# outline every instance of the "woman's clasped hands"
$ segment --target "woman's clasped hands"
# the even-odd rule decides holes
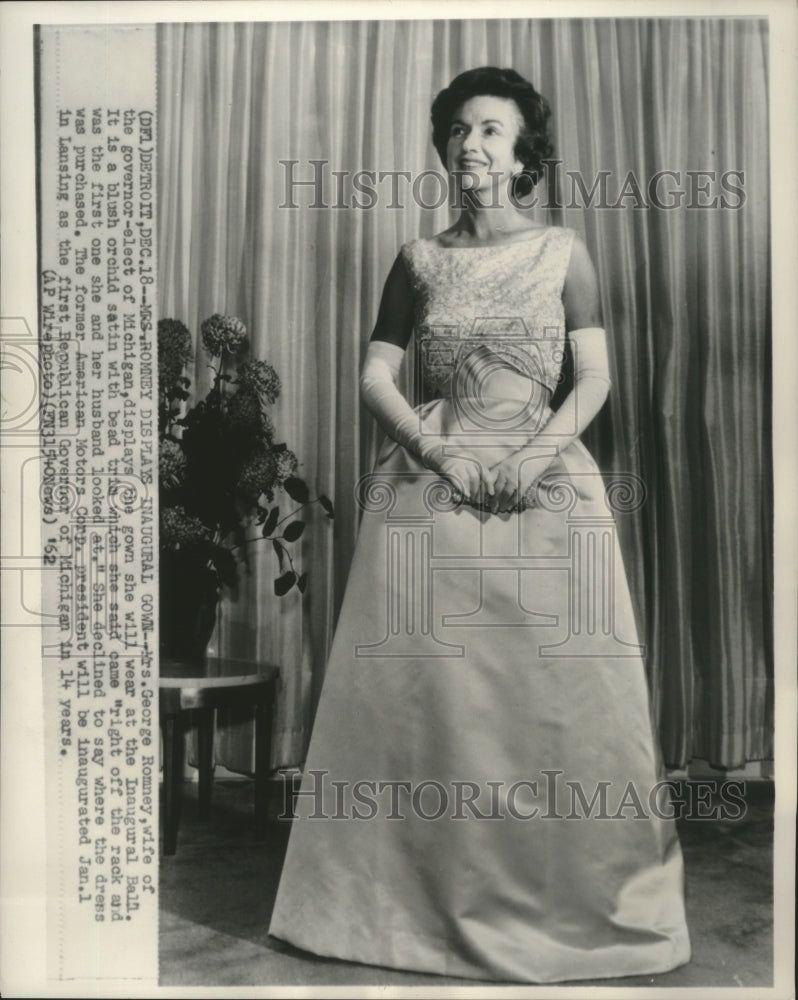
[[[489,504],[493,513],[517,509],[520,505],[524,504],[530,493],[539,482],[552,462],[552,455],[543,455],[530,449],[521,449],[507,456],[488,470],[488,475],[492,481],[492,489]]]
[[[464,501],[487,509],[494,513],[504,513],[517,510],[524,499],[539,481],[552,461],[551,455],[542,455],[530,450],[522,449],[513,453],[491,466],[487,466],[472,453],[464,452],[439,457],[435,470],[449,481]]]

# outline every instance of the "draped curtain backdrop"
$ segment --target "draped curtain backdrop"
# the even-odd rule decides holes
[[[443,229],[453,221],[446,206],[428,210],[415,203],[407,183],[376,180],[377,204],[367,209],[351,206],[355,172],[441,170],[429,138],[429,105],[435,94],[464,69],[487,64],[514,67],[551,102],[561,208],[536,209],[537,219],[575,228],[585,239],[598,269],[614,384],[610,400],[585,437],[602,470],[639,476],[648,492],[642,508],[617,519],[643,641],[665,763],[679,767],[695,756],[727,768],[772,756],[771,528],[767,24],[760,19],[486,20],[161,25],[159,29],[159,316],[183,319],[196,336],[201,320],[215,311],[238,315],[248,326],[255,355],[275,364],[284,389],[274,414],[279,437],[295,449],[312,492],[327,492],[337,505],[334,525],[315,515],[300,544],[300,561],[310,576],[308,594],[273,597],[274,553],[262,544],[237,601],[226,601],[217,640],[220,651],[279,662],[282,676],[273,764],[301,762],[359,527],[353,489],[376,455],[377,429],[358,403],[358,368],[377,313],[382,283],[402,242]],[[696,181],[695,203],[725,195],[729,206],[650,208],[627,196],[621,208],[569,207],[571,171],[590,184],[605,170],[610,203],[616,201],[631,170],[645,199],[647,179],[660,170],[674,171],[660,190],[690,190],[688,171],[715,171],[714,178]],[[193,383],[204,391],[210,379],[198,349]],[[727,171],[738,171],[729,182],[744,193],[724,191],[718,179]],[[421,195],[431,205],[438,194],[432,181]],[[293,181],[318,179],[323,188],[289,185]]]

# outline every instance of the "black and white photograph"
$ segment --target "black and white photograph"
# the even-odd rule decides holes
[[[795,575],[794,184],[783,154],[797,145],[779,81],[794,84],[795,10],[777,3],[719,6],[488,4],[126,4],[66,4],[74,18],[31,4],[29,110],[23,140],[34,169],[18,190],[32,202],[24,296],[7,293],[21,265],[4,260],[2,335],[4,401],[28,379],[35,399],[3,414],[4,515],[4,858],[4,919],[43,929],[36,995],[68,995],[84,979],[114,995],[191,995],[212,988],[242,995],[415,993],[591,996],[601,986],[626,995],[794,996]],[[20,808],[24,754],[9,735],[10,705],[36,674],[25,703],[35,709],[33,807]],[[19,902],[25,829],[31,830],[42,906],[37,918]]]

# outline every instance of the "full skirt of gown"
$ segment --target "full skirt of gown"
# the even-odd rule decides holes
[[[358,487],[362,524],[323,687],[269,933],[320,955],[393,968],[504,982],[546,982],[664,972],[689,960],[690,948],[683,903],[683,864],[652,726],[644,665],[612,513],[635,502],[634,485],[606,486],[591,456],[578,440],[554,459],[532,505],[518,512],[496,515],[459,502],[447,485],[396,443],[386,439],[373,472]],[[428,431],[467,445],[490,466],[510,450],[502,433],[486,434],[463,405],[444,397],[418,410]],[[512,418],[513,400],[491,400],[495,427]],[[551,412],[541,406],[537,419],[543,424]]]

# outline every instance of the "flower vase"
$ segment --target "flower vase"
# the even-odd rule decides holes
[[[187,559],[181,559],[178,553],[161,553],[160,582],[160,602],[159,617],[160,639],[160,654],[162,658],[200,664],[206,659],[208,645],[215,629],[219,599],[219,584],[216,572],[206,565],[199,566]]]

